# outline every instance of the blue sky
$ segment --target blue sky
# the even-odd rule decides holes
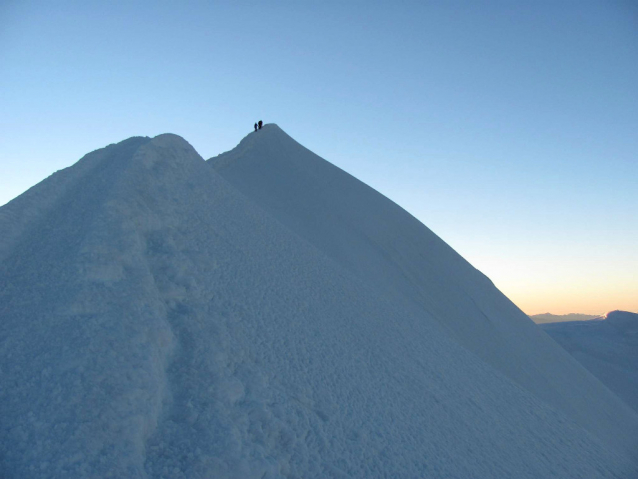
[[[309,2],[154,2],[27,1],[0,2],[0,204],[4,204],[56,170],[69,166],[88,152],[132,136],[173,132],[186,138],[206,159],[234,147],[258,119],[276,123],[302,144],[385,194],[416,216],[489,277],[527,313],[601,313],[611,309],[638,311],[638,7],[633,1],[553,1]]]

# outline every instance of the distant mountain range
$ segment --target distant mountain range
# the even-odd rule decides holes
[[[563,315],[556,315],[549,313],[545,313],[543,314],[531,315],[530,317],[535,323],[539,324],[559,322],[574,321],[582,321],[594,319],[601,318],[601,315],[596,315],[580,314],[574,313]]]

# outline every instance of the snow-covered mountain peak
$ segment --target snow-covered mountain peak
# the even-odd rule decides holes
[[[185,153],[189,156],[201,157],[192,146],[182,137],[178,135],[170,133],[165,133],[156,136],[150,140],[151,141],[147,144],[160,148],[170,149],[176,152],[181,152]]]
[[[260,129],[249,134],[233,149],[210,159],[209,162],[218,170],[226,167],[241,158],[242,168],[251,168],[252,162],[256,161],[265,163],[271,168],[293,168],[293,171],[300,166],[296,164],[300,159],[300,152],[308,151],[287,134],[276,124],[271,123],[265,125]]]
[[[92,477],[169,478],[412,477],[630,477],[638,472],[634,455],[638,416],[540,331],[482,275],[421,223],[384,196],[298,144],[275,125],[267,125],[245,138],[236,148],[206,163],[184,139],[172,134],[132,139],[92,152],[75,165],[52,176],[0,210],[0,476],[9,478]]]
[[[147,167],[153,164],[157,161],[166,161],[185,166],[189,163],[197,162],[201,162],[202,158],[188,142],[180,136],[169,133],[165,133],[157,136],[142,146],[133,158],[140,157],[144,157]]]

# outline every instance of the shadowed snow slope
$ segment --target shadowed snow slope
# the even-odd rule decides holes
[[[631,454],[638,428],[636,415],[539,330],[480,274],[422,225],[390,201],[296,144],[274,125],[268,125],[214,162],[225,179],[180,137],[133,138],[89,154],[72,167],[55,174],[0,209],[0,478],[323,478],[418,477],[445,478],[633,477],[638,471]]]
[[[543,330],[555,340],[592,373],[636,411],[638,412],[638,314],[621,311],[612,311],[599,320],[579,321],[566,322],[542,325]]]

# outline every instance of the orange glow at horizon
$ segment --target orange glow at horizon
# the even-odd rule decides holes
[[[491,279],[499,290],[528,315],[548,313],[559,315],[574,313],[602,315],[610,311],[619,310],[638,312],[638,276],[630,267],[633,261],[623,262],[606,261],[604,267],[591,268],[591,264],[585,264],[574,261],[560,267],[550,258],[540,261],[536,258],[523,258],[514,264],[511,259],[505,262],[501,257],[482,257],[473,264]]]

